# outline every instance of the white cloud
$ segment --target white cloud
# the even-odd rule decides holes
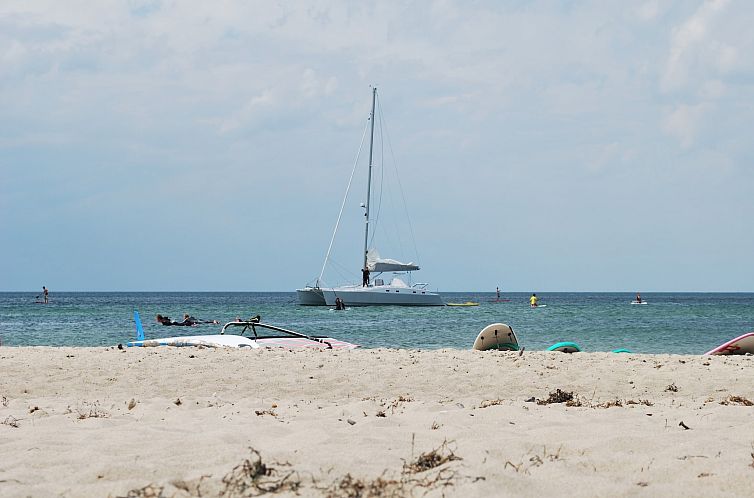
[[[691,17],[673,30],[669,56],[662,79],[662,88],[666,91],[672,91],[682,88],[689,83],[693,71],[703,72],[710,68],[705,65],[711,61],[705,60],[705,50],[710,37],[712,37],[712,24],[727,5],[728,0],[706,0]],[[712,55],[717,61],[718,50]]]
[[[664,120],[663,127],[666,132],[678,139],[682,147],[687,148],[691,147],[698,133],[702,120],[711,108],[711,104],[703,103],[695,105],[688,105],[682,104],[667,113]]]
[[[638,7],[637,12],[639,18],[645,21],[650,21],[656,19],[659,14],[660,10],[659,0],[652,0],[643,3]]]

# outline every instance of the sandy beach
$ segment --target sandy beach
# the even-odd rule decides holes
[[[282,496],[634,496],[752,496],[754,481],[754,357],[719,357],[594,353],[502,352],[391,350],[320,351],[135,348],[96,348],[2,347],[0,351],[0,496],[252,496],[270,492]]]

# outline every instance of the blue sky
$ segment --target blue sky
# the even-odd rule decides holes
[[[438,290],[581,291],[754,291],[754,229],[754,146],[751,129],[754,116],[754,5],[743,1],[564,1],[312,2],[32,1],[5,0],[0,6],[0,290],[60,290],[292,290],[314,280],[319,273],[368,114],[371,84],[378,85],[413,229],[421,271],[415,278]],[[337,262],[358,278],[362,190],[346,204]]]

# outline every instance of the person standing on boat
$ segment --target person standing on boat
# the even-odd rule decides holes
[[[362,278],[363,276],[362,282],[362,286],[364,287],[368,287],[369,285],[370,269],[369,271],[368,267],[364,267],[362,270]]]
[[[44,303],[48,305],[49,291],[44,285],[43,288]]]
[[[535,293],[534,292],[530,298],[530,306],[533,307],[537,307],[538,305],[538,299]]]

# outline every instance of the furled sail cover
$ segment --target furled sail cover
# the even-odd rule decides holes
[[[413,263],[403,263],[394,259],[382,258],[376,250],[370,249],[367,255],[367,265],[370,272],[394,272],[411,271],[420,270],[419,266]]]

